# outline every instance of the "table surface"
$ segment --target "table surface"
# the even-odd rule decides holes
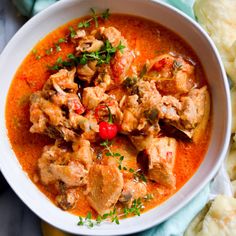
[[[22,202],[11,189],[8,185],[0,172],[0,215],[1,223],[0,232],[0,236],[41,236],[40,219],[25,206]],[[16,32],[27,20],[27,19],[19,14],[14,6],[10,0],[0,0],[0,54],[4,48],[9,41]]]

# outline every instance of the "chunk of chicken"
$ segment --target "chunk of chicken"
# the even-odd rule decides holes
[[[33,93],[30,97],[30,104],[31,102],[30,111],[30,120],[33,124],[30,129],[30,132],[35,133],[44,133],[47,128],[48,123],[49,124],[53,126],[55,126],[62,125],[64,121],[64,116],[63,118],[62,110],[57,106],[49,101],[45,99],[41,96],[41,91]]]
[[[142,135],[142,133],[139,135],[130,135],[129,137],[131,141],[135,147],[138,151],[141,151],[148,148],[149,147],[150,147],[153,141],[153,136],[151,135]]]
[[[93,61],[89,61],[87,64],[83,65],[79,64],[77,68],[77,71],[79,79],[85,81],[89,84],[92,80],[92,79],[94,76],[97,70],[96,64],[97,66],[97,61],[95,60]]]
[[[58,92],[60,92],[66,90],[71,93],[76,93],[78,89],[78,85],[74,82],[74,78],[76,70],[74,67],[71,71],[69,71],[66,69],[62,69],[60,70],[56,73],[50,76],[48,80],[46,82],[43,88],[43,90],[50,90],[54,89]]]
[[[73,187],[85,185],[87,182],[87,177],[88,171],[93,161],[92,154],[93,156],[89,141],[80,139],[75,143],[73,145],[73,151],[69,150],[66,148],[60,148],[60,142],[56,141],[55,145],[49,146],[45,146],[42,154],[38,161],[38,165],[40,176],[42,183],[46,185],[55,183],[57,181],[62,181],[66,186]]]
[[[139,123],[140,110],[138,100],[138,95],[133,95],[127,97],[122,107],[123,113],[123,119],[121,127],[122,131],[126,132],[130,132],[136,129]]]
[[[166,94],[181,94],[189,92],[194,85],[193,79],[194,75],[194,67],[184,60],[184,58],[171,56],[170,54],[164,54],[152,60],[148,68],[148,73],[143,78],[150,80],[155,80],[157,88],[162,92]]]
[[[99,30],[99,32],[104,39],[109,41],[113,47],[117,47],[121,41],[123,37],[121,36],[121,32],[119,31],[114,27],[110,27],[104,28],[106,27],[101,27]]]
[[[61,137],[68,141],[73,141],[77,135],[74,130],[78,129],[78,116],[83,113],[85,109],[81,103],[79,98],[77,94],[78,89],[78,85],[74,82],[75,68],[70,71],[63,69],[58,72],[50,76],[44,86],[43,90],[33,93],[30,98],[30,119],[33,124],[31,128],[30,127],[30,132],[36,133],[42,133],[47,135],[53,138],[59,138]]]
[[[183,97],[181,98],[182,108],[183,106],[182,111],[180,116],[185,128],[188,129],[195,128],[196,126],[201,120],[204,114],[205,103],[207,98],[207,90],[206,86],[205,86],[200,89],[195,89],[191,90],[187,97]]]
[[[88,109],[92,109],[96,108],[99,104],[100,103],[104,101],[109,97],[105,92],[103,88],[97,87],[87,87],[83,90],[82,101],[83,105]]]
[[[89,170],[93,162],[93,152],[91,148],[90,143],[88,140],[80,139],[78,139],[78,141],[73,143],[74,159],[78,161],[83,164],[86,170]]]
[[[170,95],[168,96],[164,96],[161,98],[161,102],[159,104],[158,109],[158,113],[159,119],[165,119],[169,121],[179,121],[180,118],[179,113],[181,111],[182,107],[182,105],[180,101],[176,98]]]
[[[173,188],[175,187],[175,177],[173,173],[174,164],[175,162],[177,143],[175,139],[173,138],[164,137],[160,138],[154,138],[150,146],[143,151],[138,154],[137,160],[138,162],[141,166],[147,173],[148,178],[162,185]]]
[[[197,140],[200,135],[205,129],[209,118],[210,110],[210,97],[206,86],[205,86],[200,89],[195,89],[191,90],[187,96],[183,96],[180,100],[182,109],[179,111],[180,121],[181,122],[170,122],[171,124],[184,133],[190,138],[193,138],[196,142]]]
[[[109,213],[117,202],[119,198],[123,188],[123,179],[122,175],[117,166],[113,165],[106,166],[104,165],[94,164],[90,169],[88,177],[88,193],[87,198],[91,206],[101,215],[106,214],[104,213]]]
[[[83,37],[80,41],[79,39],[78,46],[77,45],[76,49],[77,54],[84,53],[82,52],[87,52],[89,53],[98,51],[102,48],[104,44],[102,40],[100,40],[96,39],[93,35]]]
[[[124,187],[121,194],[119,201],[123,203],[129,207],[131,207],[132,203],[135,199],[142,198],[147,194],[147,189],[146,185],[142,182],[138,182],[131,179],[132,180],[128,180],[124,183]]]
[[[61,209],[65,210],[69,210],[74,208],[76,206],[76,202],[79,200],[79,196],[76,191],[76,189],[70,189],[63,191],[61,194],[57,195],[55,199],[56,205],[58,205]]]
[[[143,110],[150,109],[158,107],[157,106],[160,102],[162,97],[161,96],[159,92],[157,91],[156,86],[154,81],[148,81],[140,80],[137,84],[138,90],[138,94],[140,98],[142,104],[142,108]]]
[[[115,80],[115,83],[119,85],[120,84],[124,81],[127,76],[127,74],[129,70],[134,59],[133,53],[132,52],[127,46],[124,50],[123,48],[123,52],[119,51],[117,51],[114,57],[111,61],[111,68],[113,76]]]
[[[66,150],[60,148],[55,145],[51,146],[47,146],[45,147],[41,156],[38,161],[38,166],[40,174],[40,178],[43,184],[47,185],[52,184],[59,180],[65,183],[66,185],[71,187],[76,186],[81,186],[86,184],[88,171],[84,167],[79,161],[73,160],[71,154]]]

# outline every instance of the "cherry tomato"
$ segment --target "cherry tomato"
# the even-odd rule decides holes
[[[99,123],[99,134],[102,139],[106,140],[110,140],[114,138],[117,134],[118,130],[118,128],[116,124],[113,124],[108,122],[102,121],[104,122]]]

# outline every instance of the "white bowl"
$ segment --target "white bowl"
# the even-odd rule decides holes
[[[16,34],[9,43],[3,52],[0,59],[0,79],[1,83],[0,110],[0,135],[1,139],[0,146],[0,167],[3,174],[7,181],[24,203],[40,217],[49,223],[63,230],[73,233],[89,235],[117,235],[133,233],[149,228],[162,222],[189,202],[213,177],[216,173],[225,156],[228,146],[230,138],[231,116],[230,100],[229,89],[224,69],[218,53],[213,43],[206,33],[199,26],[199,25],[179,11],[170,6],[157,1],[145,0],[141,1],[137,0],[65,0],[60,1],[37,15],[27,22]],[[103,224],[99,227],[91,229],[77,226],[78,217],[63,211],[52,204],[47,198],[31,181],[27,175],[22,169],[12,149],[8,139],[5,121],[5,107],[8,90],[15,73],[22,61],[38,41],[47,34],[61,25],[71,20],[88,14],[90,7],[103,10],[109,8],[111,12],[131,14],[144,17],[157,22],[179,34],[185,41],[189,43],[200,59],[205,71],[209,84],[212,97],[212,110],[213,120],[212,135],[206,156],[200,167],[196,173],[179,191],[163,204],[143,214],[139,217],[135,217],[122,220],[120,225],[108,224]]]

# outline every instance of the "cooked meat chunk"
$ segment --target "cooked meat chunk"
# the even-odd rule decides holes
[[[187,97],[183,97],[181,98],[182,108],[183,106],[182,111],[180,116],[185,128],[188,129],[195,128],[196,126],[201,120],[204,114],[205,103],[207,98],[207,90],[206,86],[205,86],[200,89],[195,89],[191,90]]]
[[[123,188],[123,179],[122,175],[116,165],[112,165],[106,166],[104,165],[94,164],[90,169],[88,177],[88,193],[87,198],[91,206],[101,215],[106,214],[104,213],[109,213],[117,202],[119,198]]]
[[[173,169],[175,161],[177,144],[176,140],[173,138],[164,137],[160,138],[154,138],[150,146],[140,153],[139,154],[137,160],[145,171],[146,171],[147,166],[143,166],[148,163],[148,170],[147,175],[149,179],[153,180],[158,183],[165,186],[174,188],[175,186],[175,177],[173,173]]]
[[[79,126],[78,123],[79,115],[85,112],[85,108],[81,103],[79,98],[77,94],[78,89],[78,85],[74,81],[75,69],[70,71],[63,69],[58,72],[50,76],[48,80],[45,84],[43,90],[33,93],[30,98],[30,120],[33,124],[31,128],[30,127],[30,132],[36,133],[40,133],[45,134],[53,138],[63,138],[68,141],[73,141],[77,135],[75,131]]]
[[[197,140],[200,133],[205,129],[209,118],[210,104],[209,94],[207,90],[206,86],[205,86],[200,89],[194,89],[190,91],[188,95],[181,97],[180,101],[181,103],[181,110],[179,111],[179,115],[180,119],[179,122],[170,122],[170,124],[174,126],[182,132],[186,134],[189,138],[194,138],[192,139]]]
[[[64,121],[62,110],[57,106],[49,101],[45,99],[41,96],[41,92],[36,92],[31,95],[30,100],[31,105],[30,108],[30,120],[33,124],[31,128],[30,127],[30,132],[35,133],[43,133],[47,129],[47,125],[49,124],[53,126],[55,126],[62,125]]]
[[[86,36],[86,31],[84,30],[78,30],[77,29],[76,34],[73,38],[74,39],[78,39],[82,38]]]
[[[131,141],[135,147],[138,151],[141,151],[147,148],[152,144],[153,140],[153,136],[151,135],[146,135],[141,133],[138,135],[130,135],[129,137]]]
[[[100,103],[104,101],[109,97],[105,92],[103,88],[97,87],[87,87],[83,90],[82,101],[83,105],[88,109],[95,109],[99,104]]]
[[[66,90],[71,93],[76,93],[78,89],[78,85],[74,82],[75,71],[76,72],[75,68],[70,71],[69,71],[66,69],[62,69],[60,70],[56,73],[50,76],[43,88],[43,90],[50,90],[54,89],[58,92],[60,92]]]
[[[146,108],[149,109],[153,107],[154,108],[159,102],[160,104],[161,97],[160,93],[157,91],[156,86],[154,81],[146,81],[140,80],[137,84],[138,90],[138,94],[142,103],[142,106],[145,111]]]
[[[41,180],[43,184],[52,184],[58,181],[62,181],[67,186],[72,187],[85,185],[87,182],[87,177],[88,171],[92,163],[92,152],[89,141],[83,140],[79,140],[78,142],[73,144],[73,150],[64,149],[59,147],[60,143],[57,141],[55,145],[51,146],[45,146],[44,150],[41,156],[38,161],[38,166]]]
[[[86,185],[87,178],[86,180],[87,172],[84,167],[80,162],[71,160],[67,165],[59,164],[55,164],[51,163],[49,166],[49,169],[52,175],[54,176],[55,180],[59,180],[63,182],[68,186],[70,187]]]
[[[83,37],[80,41],[79,39],[78,46],[76,48],[77,54],[79,54],[83,52],[87,52],[89,53],[98,51],[102,48],[104,44],[102,40],[100,40],[96,39],[93,35]]]
[[[76,191],[76,189],[69,189],[64,191],[61,194],[57,195],[55,201],[58,206],[62,209],[65,210],[69,210],[74,208],[79,198],[79,196]]]
[[[108,28],[101,27],[99,30],[100,33],[104,39],[109,41],[113,47],[117,47],[121,41],[122,40],[124,40],[122,36],[121,37],[121,32],[116,29],[117,28],[111,27],[106,27]]]
[[[145,184],[144,183],[135,181],[131,179],[132,180],[128,180],[124,183],[124,187],[122,191],[121,195],[119,199],[119,201],[123,203],[129,207],[130,207],[132,203],[135,199],[142,198],[147,194],[147,188]]]
[[[193,81],[194,73],[194,67],[187,62],[181,57],[175,57],[168,54],[164,54],[156,58],[151,62],[149,67],[148,72],[145,76],[146,79],[151,80],[155,80],[157,88],[162,92],[166,94],[181,94],[189,92],[194,85]]]
[[[83,65],[79,64],[77,68],[77,71],[79,79],[88,82],[86,83],[90,83],[95,74],[97,70],[96,64],[97,66],[97,61],[95,60],[93,61],[89,61],[87,64]]]
[[[91,148],[90,143],[88,140],[80,139],[78,139],[78,141],[73,143],[74,159],[76,159],[78,161],[83,164],[87,171],[88,170],[89,170],[92,164],[93,160],[93,153]]]
[[[182,105],[179,100],[174,97],[170,95],[168,96],[163,96],[161,99],[161,101],[158,108],[158,113],[159,119],[165,119],[169,121],[179,121],[180,117],[178,113],[181,111],[182,107]]]
[[[131,95],[133,96],[128,96],[125,101],[125,102],[122,107],[123,113],[123,119],[121,127],[124,132],[130,132],[136,129],[138,125],[139,121],[140,112],[141,112],[139,107],[138,100],[138,95]]]
[[[122,83],[126,77],[129,70],[134,59],[133,53],[132,52],[127,46],[124,50],[123,48],[123,52],[119,51],[117,51],[114,58],[112,59],[111,64],[112,73],[115,81],[116,85],[122,84]]]

